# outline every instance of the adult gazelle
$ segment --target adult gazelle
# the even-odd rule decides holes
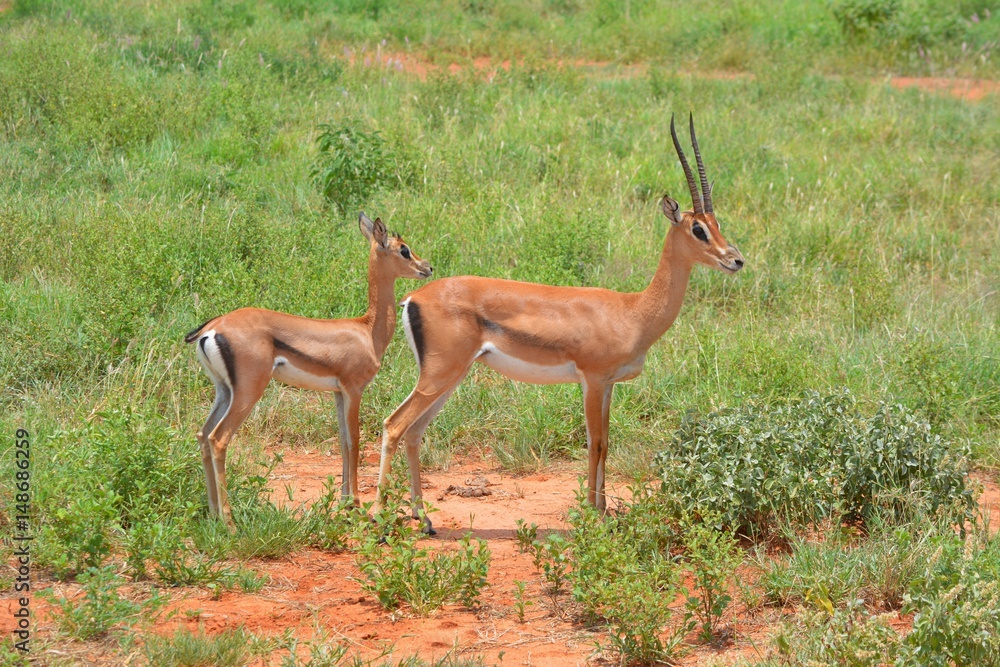
[[[722,236],[713,208],[712,198],[691,118],[690,133],[701,184],[700,191],[678,140],[671,117],[671,136],[693,200],[693,211],[681,211],[677,202],[668,196],[662,197],[661,210],[671,222],[654,277],[644,292],[624,293],[598,288],[554,286],[470,276],[439,279],[415,291],[402,302],[403,324],[420,369],[416,388],[385,421],[379,477],[378,507],[393,455],[402,439],[405,444],[411,480],[412,511],[415,518],[422,514],[419,447],[426,428],[477,360],[512,379],[536,384],[579,383],[582,388],[588,445],[588,500],[599,509],[606,510],[605,473],[611,400],[614,384],[634,378],[641,372],[648,349],[672,324],[678,315],[694,264],[702,264],[732,274],[744,266],[743,255]],[[426,532],[434,532],[430,520],[424,517]]]
[[[186,335],[185,342],[197,342],[197,355],[216,390],[215,402],[198,436],[207,483],[210,512],[233,525],[226,487],[226,450],[231,439],[262,395],[271,378],[296,387],[335,392],[343,463],[342,496],[358,499],[359,410],[362,393],[380,368],[380,361],[392,337],[396,321],[395,281],[399,278],[428,278],[433,271],[429,263],[417,257],[402,239],[389,233],[379,218],[372,222],[363,212],[359,217],[360,230],[369,241],[368,310],[362,317],[347,319],[312,319],[264,309],[242,308],[210,320]]]

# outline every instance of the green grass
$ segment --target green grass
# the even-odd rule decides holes
[[[724,233],[747,257],[747,268],[735,277],[697,269],[678,322],[649,353],[644,375],[615,389],[609,467],[618,474],[650,476],[652,455],[671,447],[683,414],[739,406],[753,393],[764,403],[814,390],[824,393],[847,386],[866,414],[882,400],[900,403],[947,441],[969,444],[974,466],[1000,465],[1000,272],[994,259],[1000,250],[1000,106],[889,86],[885,75],[956,75],[996,79],[1000,7],[994,2],[870,1],[896,9],[878,28],[851,31],[835,11],[861,2],[719,2],[567,0],[445,2],[426,7],[384,0],[238,2],[214,0],[143,4],[30,0],[0,14],[0,236],[0,430],[32,432],[38,564],[44,575],[69,579],[122,558],[130,575],[156,577],[156,567],[193,568],[221,557],[277,556],[312,542],[344,549],[344,522],[331,503],[327,518],[277,509],[262,497],[266,445],[315,446],[337,433],[331,397],[279,387],[270,389],[230,447],[230,487],[242,537],[223,536],[210,526],[195,433],[209,410],[212,390],[182,334],[209,317],[247,304],[316,317],[354,316],[364,311],[366,251],[354,223],[357,207],[380,216],[443,276],[471,274],[627,290],[642,290],[652,275],[667,226],[655,203],[663,191],[685,200],[686,188],[665,130],[671,113],[694,111]],[[423,459],[443,467],[455,455],[491,456],[513,471],[583,457],[585,439],[578,388],[514,385],[487,368],[475,368],[428,431]],[[413,388],[417,369],[399,331],[362,406],[362,444],[370,449],[385,418]],[[332,171],[316,143],[326,126],[379,137]],[[327,201],[313,175],[367,173],[342,194],[346,212]],[[484,55],[514,64],[493,76],[442,70]],[[379,51],[433,64],[425,80],[377,62]],[[577,59],[613,62],[612,66],[566,67]],[[719,69],[740,72],[732,79],[706,75]]]

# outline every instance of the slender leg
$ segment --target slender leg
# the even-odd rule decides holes
[[[342,498],[347,498],[350,494],[350,458],[349,454],[350,450],[350,438],[348,433],[346,416],[345,411],[345,400],[342,392],[336,390],[335,394],[339,433],[341,453],[342,453]]]
[[[412,510],[413,519],[420,519],[423,508],[420,472],[419,450],[423,435],[430,423],[443,407],[460,382],[464,379],[464,375],[453,386],[436,400],[424,413],[405,433],[403,437],[405,442],[410,478]],[[423,514],[424,532],[430,535],[436,534],[430,518],[425,514]]]
[[[230,409],[208,437],[211,448],[215,487],[217,491],[219,510],[225,522],[232,528],[233,524],[226,483],[226,453],[228,445],[235,431],[242,425],[254,406],[259,401],[270,378],[269,374],[262,374],[255,380],[249,380],[238,385],[233,392],[233,398]]]
[[[361,390],[345,390],[341,393],[343,397],[346,420],[347,446],[345,454],[347,470],[345,479],[349,479],[349,484],[345,481],[345,497],[352,496],[355,505],[360,505],[358,475],[360,440],[360,416]]]
[[[379,484],[375,508],[376,512],[382,505],[382,490],[388,478],[391,467],[391,460],[403,436],[412,430],[439,400],[448,396],[467,374],[475,357],[473,355],[465,364],[457,368],[453,365],[444,373],[434,373],[423,367],[416,387],[410,395],[384,422],[383,441],[380,465]],[[419,463],[419,439],[414,447],[407,446],[408,461],[411,480],[411,490],[414,516],[418,516],[422,509]],[[428,521],[424,528],[431,528]],[[426,429],[427,423],[422,426]]]
[[[598,465],[597,480],[597,489],[598,507],[602,512],[606,512],[607,508],[607,497],[605,491],[605,468],[606,460],[610,446],[609,428],[610,414],[610,409],[614,384],[607,384],[603,398],[602,413],[602,431],[604,444]]]
[[[229,409],[232,399],[232,395],[227,385],[218,382],[215,386],[216,396],[212,408],[206,422],[196,436],[200,445],[203,465],[206,477],[206,485],[210,511],[211,515],[218,515],[219,511],[218,493],[215,484],[214,469],[212,463],[212,451],[207,435],[213,431]]]
[[[583,388],[585,417],[588,440],[588,501],[602,512],[607,508],[603,488],[603,461],[606,456],[607,444],[607,434],[605,428],[605,405],[610,403],[610,385],[604,382],[586,380],[581,383]]]

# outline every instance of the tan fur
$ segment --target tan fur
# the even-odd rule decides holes
[[[672,325],[680,310],[692,267],[699,263],[731,273],[741,269],[744,257],[722,237],[714,213],[680,212],[676,202],[665,196],[661,206],[672,223],[666,238],[657,270],[647,290],[636,293],[621,293],[599,288],[561,287],[477,277],[454,277],[435,281],[413,292],[408,298],[419,307],[424,350],[418,381],[413,393],[385,420],[379,482],[379,504],[393,454],[404,439],[410,470],[414,517],[419,516],[422,507],[418,449],[424,430],[475,361],[489,363],[492,352],[483,353],[484,347],[492,347],[525,363],[529,371],[539,372],[569,363],[576,377],[566,380],[582,384],[589,453],[588,500],[602,510],[606,508],[604,473],[607,452],[610,403],[614,383],[637,377],[649,348]],[[696,239],[690,230],[696,221],[706,229],[708,242]],[[427,531],[432,531],[430,522],[424,517]],[[542,372],[535,381],[548,379]]]
[[[359,410],[362,393],[379,369],[381,359],[392,337],[396,320],[394,284],[399,277],[427,278],[432,270],[429,264],[410,252],[409,259],[402,257],[403,240],[389,235],[379,219],[373,222],[362,213],[360,223],[362,232],[369,240],[369,306],[365,316],[348,319],[313,319],[257,308],[242,308],[209,321],[188,339],[199,346],[199,357],[217,389],[216,403],[198,437],[201,446],[211,513],[221,515],[230,526],[232,522],[226,486],[225,461],[227,447],[233,435],[259,400],[272,377],[287,375],[315,378],[335,393],[343,458],[343,496],[358,499]],[[231,350],[235,380],[230,388],[228,370],[215,343],[220,335]],[[289,382],[307,388],[319,388],[306,383]]]

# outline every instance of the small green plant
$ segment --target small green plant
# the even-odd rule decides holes
[[[354,536],[357,544],[355,561],[363,576],[362,587],[373,594],[386,609],[394,609],[406,602],[417,615],[426,615],[449,602],[458,602],[470,608],[475,605],[486,581],[491,552],[484,540],[473,541],[468,535],[459,540],[455,551],[433,553],[417,545],[424,534],[408,520],[400,505],[401,490],[397,484],[385,491],[383,508],[369,521],[365,513],[355,520]]]
[[[332,551],[343,551],[347,549],[353,521],[352,516],[358,510],[352,503],[345,501],[340,497],[340,490],[334,477],[329,475],[325,482],[323,495],[312,504],[304,518],[307,523],[310,543],[320,548]]]
[[[57,578],[66,579],[92,568],[100,568],[112,551],[113,535],[120,530],[117,520],[119,496],[111,489],[101,486],[79,491],[80,495],[69,499],[63,506],[56,507],[49,515],[41,530],[41,561],[52,568]]]
[[[525,593],[526,585],[524,581],[518,580],[515,583],[515,588],[514,597],[515,601],[514,606],[519,622],[524,624],[525,618],[526,607],[532,605],[532,601],[525,598]]]
[[[255,594],[260,592],[270,581],[270,575],[263,573],[259,574],[252,569],[240,567],[235,573],[231,575],[228,581],[229,585],[235,588],[246,594]]]
[[[351,124],[338,126],[323,124],[320,128],[317,144],[319,151],[312,174],[325,197],[344,212],[356,203],[365,201],[374,191],[392,182],[396,157],[377,131],[366,132]]]
[[[579,505],[570,512],[572,555],[572,568],[568,574],[575,600],[582,605],[587,615],[607,622],[612,646],[626,663],[649,664],[672,661],[679,655],[684,637],[694,626],[688,618],[677,624],[664,637],[663,632],[674,613],[670,606],[683,589],[677,583],[679,569],[671,553],[675,532],[663,522],[660,508],[647,488],[641,487],[634,490],[634,502],[619,515],[606,518],[584,500],[583,489],[578,496]]]
[[[537,534],[538,526],[534,522],[529,525],[525,523],[523,519],[517,519],[515,535],[518,547],[522,554],[534,549],[534,543],[537,538]]]
[[[717,516],[708,515],[701,520],[684,522],[683,531],[687,562],[692,571],[697,595],[687,597],[686,607],[701,623],[701,639],[706,642],[713,640],[718,624],[732,599],[728,592],[730,582],[741,560],[735,537],[729,530],[715,527]]]
[[[50,590],[42,591],[41,595],[55,607],[54,616],[61,632],[76,639],[84,641],[102,637],[117,628],[129,628],[146,619],[168,601],[168,597],[155,591],[150,599],[142,603],[123,598],[117,589],[125,583],[118,575],[113,565],[100,568],[91,568],[77,577],[83,588],[83,597],[76,599],[55,596]]]
[[[532,543],[534,563],[535,567],[542,572],[545,579],[549,584],[549,593],[553,596],[558,595],[562,590],[571,561],[570,543],[561,533],[552,532],[543,539],[537,539]]]

